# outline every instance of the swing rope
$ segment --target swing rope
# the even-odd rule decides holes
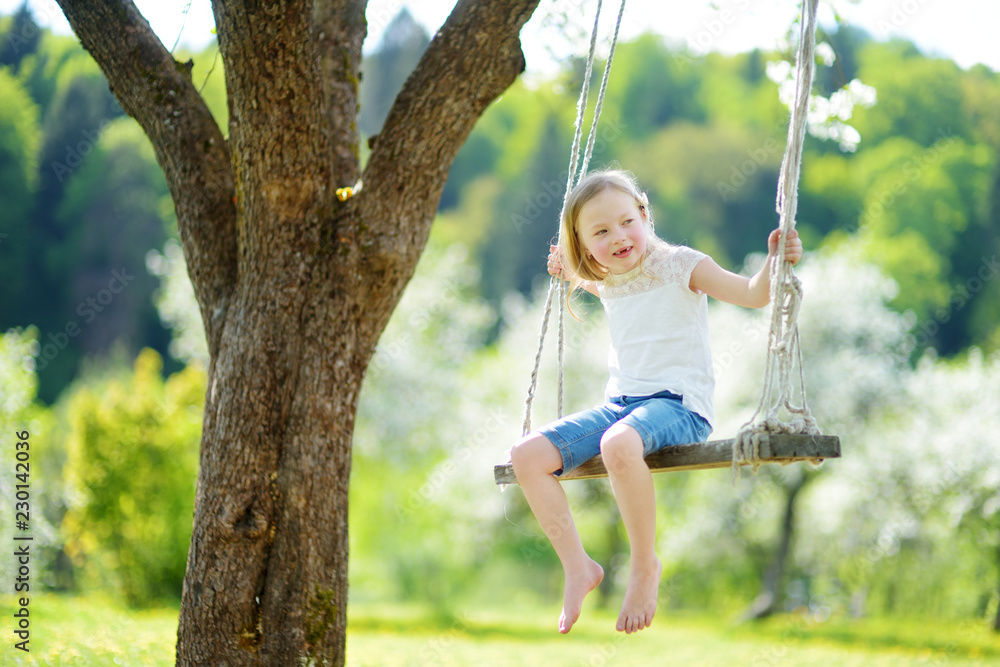
[[[736,480],[740,464],[750,464],[755,472],[761,464],[761,448],[771,434],[819,434],[820,430],[807,404],[802,358],[797,320],[802,298],[802,284],[794,274],[790,263],[781,259],[773,262],[769,270],[772,310],[764,384],[760,400],[753,416],[739,430],[733,445],[733,475]],[[779,226],[781,230],[776,257],[783,259],[787,234],[796,227],[797,193],[807,121],[807,114],[815,67],[815,31],[817,0],[803,0],[796,71],[796,92],[777,189],[776,208],[780,218]],[[797,361],[801,405],[793,404],[792,374]],[[793,416],[789,422],[782,422],[778,414],[782,406]]]
[[[595,55],[602,0],[598,0],[596,13],[580,96],[578,100],[574,139],[572,145],[565,192],[559,220],[565,215],[572,189],[586,174],[596,141],[597,131],[626,2],[622,0],[605,66],[587,142],[581,160],[580,149]],[[560,419],[563,415],[564,371],[563,366],[565,343],[564,317],[567,283],[560,277],[553,276],[550,281],[546,299],[536,355],[525,402],[522,435],[527,435],[531,430],[532,406],[537,386],[537,379],[546,335],[551,315],[553,298],[558,286],[559,298],[558,327],[558,375],[557,412]],[[561,224],[558,238],[561,244]]]

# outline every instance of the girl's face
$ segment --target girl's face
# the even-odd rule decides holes
[[[637,266],[646,249],[646,214],[631,195],[610,186],[583,205],[578,216],[578,236],[587,254],[614,274],[624,274]]]

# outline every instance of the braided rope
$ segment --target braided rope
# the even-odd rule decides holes
[[[772,315],[764,383],[761,398],[751,419],[740,428],[733,446],[733,471],[735,480],[742,462],[751,464],[755,472],[759,468],[761,447],[771,433],[796,433],[819,434],[819,428],[807,405],[802,357],[797,321],[802,299],[802,287],[789,262],[776,259],[769,268]],[[808,107],[815,66],[815,31],[817,0],[804,0],[797,57],[796,97],[792,108],[787,141],[777,188],[776,209],[780,216],[780,234],[776,258],[784,258],[786,236],[794,228],[797,209],[797,194],[806,129]],[[801,402],[799,406],[793,404],[792,369],[797,360]],[[783,407],[794,417],[788,422],[780,421],[778,413]],[[766,412],[760,421],[756,421],[762,411]]]
[[[616,24],[600,87],[593,117],[581,164],[580,157],[580,148],[593,68],[602,0],[598,0],[595,18],[580,96],[578,100],[574,135],[560,220],[565,213],[573,187],[581,180],[586,173],[596,141],[596,135],[625,7],[626,0],[621,1]],[[537,351],[526,397],[522,429],[522,435],[527,435],[531,430],[532,406],[537,386],[537,380],[545,339],[552,310],[553,296],[558,286],[559,295],[558,340],[558,374],[557,412],[560,419],[563,414],[564,377],[563,366],[565,344],[564,317],[567,287],[562,277],[553,276],[550,281],[545,304]],[[561,224],[559,234],[561,242]]]

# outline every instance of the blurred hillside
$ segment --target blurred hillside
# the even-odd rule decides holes
[[[33,324],[40,330],[39,398],[51,403],[76,375],[85,357],[105,357],[117,344],[132,358],[145,346],[166,355],[171,336],[152,305],[159,281],[147,268],[147,257],[177,235],[172,203],[148,142],[135,122],[123,115],[95,64],[73,39],[39,30],[27,9],[0,20],[0,196],[5,204],[0,210],[0,330]],[[950,61],[926,57],[907,42],[879,43],[847,25],[821,37],[836,56],[831,66],[820,68],[819,92],[829,96],[857,78],[877,89],[877,105],[857,109],[848,121],[861,135],[856,152],[844,152],[835,141],[809,140],[804,161],[799,226],[809,250],[856,240],[869,258],[900,285],[891,306],[916,318],[922,345],[952,356],[972,345],[1000,348],[1000,289],[994,257],[1000,248],[1000,116],[1000,76],[981,66],[964,72]],[[725,266],[738,269],[748,254],[763,251],[766,232],[775,225],[774,192],[788,118],[767,68],[786,54],[753,52],[731,57],[670,51],[657,37],[650,35],[620,46],[607,96],[593,165],[617,163],[635,172],[649,192],[661,236],[705,250]],[[556,232],[582,63],[574,60],[553,80],[516,85],[487,111],[458,156],[440,204],[434,244],[464,244],[481,273],[473,289],[497,310],[511,291],[526,295],[543,279],[547,244]],[[376,134],[398,90],[430,39],[404,10],[363,65],[361,127],[366,137]],[[227,122],[223,73],[214,47],[197,54],[176,54],[179,60],[193,59],[192,76],[222,126]],[[167,358],[165,372],[181,366]]]

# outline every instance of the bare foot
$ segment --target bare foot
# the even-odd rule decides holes
[[[581,612],[582,602],[586,595],[600,584],[604,576],[603,568],[595,561],[588,559],[586,564],[581,570],[566,571],[564,589],[564,604],[559,623],[559,632],[564,634],[569,632],[579,617]]]
[[[662,572],[662,565],[657,558],[648,566],[631,569],[627,590],[616,626],[617,631],[623,631],[629,634],[650,627],[656,610],[658,589]]]

